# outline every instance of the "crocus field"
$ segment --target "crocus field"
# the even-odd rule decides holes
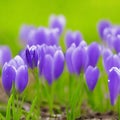
[[[32,7],[32,3],[29,0],[30,11],[24,12],[24,8],[29,3],[25,0],[22,8],[21,3],[17,2],[10,3],[9,1],[1,1],[0,11],[2,6],[5,13],[9,13],[9,9],[13,12],[9,20],[9,14],[4,21],[5,15],[1,15],[0,26],[1,24],[0,33],[0,90],[1,96],[4,94],[4,96],[0,98],[0,120],[72,120],[115,120],[120,119],[120,47],[120,25],[119,18],[115,17],[114,11],[116,14],[119,10],[118,0],[116,3],[110,1],[108,6],[108,0],[102,4],[103,2],[88,1],[88,2],[76,1],[76,5],[74,2],[67,3],[65,0],[64,6],[60,1],[53,3],[49,1],[42,2],[43,6],[41,5],[40,11],[39,11],[37,1],[33,3],[36,7]],[[30,22],[29,18],[31,14],[36,19],[37,15],[41,16],[41,21],[36,20],[36,23],[32,17]],[[45,2],[49,3],[48,8],[44,9]],[[86,9],[91,9],[89,10],[95,14],[88,14]],[[74,3],[73,11],[71,13],[70,5],[71,7]],[[81,14],[81,18],[79,17],[74,18],[75,16],[79,16],[79,10]],[[35,11],[38,11],[43,14],[34,13]],[[21,19],[17,13],[18,12],[22,16]],[[113,12],[112,12],[111,8],[115,8]],[[14,24],[13,28],[10,22]],[[27,18],[25,13],[28,13]],[[86,10],[83,13],[82,10]]]

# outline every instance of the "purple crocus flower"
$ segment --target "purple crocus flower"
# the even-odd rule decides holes
[[[79,75],[82,70],[85,70],[88,63],[88,57],[87,50],[86,49],[79,46],[75,48],[72,54],[72,63],[74,72]]]
[[[29,41],[32,41],[32,43],[30,44],[34,45],[38,44],[41,45],[47,42],[48,36],[48,29],[43,27],[39,27],[39,28],[33,31],[32,32],[29,36]]]
[[[85,76],[87,85],[90,90],[93,91],[97,83],[99,76],[100,72],[99,74],[99,69],[97,67],[89,66],[88,67],[85,72]]]
[[[28,45],[25,51],[26,59],[27,64],[32,70],[35,66],[36,68],[38,64],[38,55],[37,46],[34,46],[34,45],[30,47]]]
[[[70,73],[74,73],[74,71],[72,61],[72,54],[74,50],[76,47],[76,46],[77,45],[73,44],[67,49],[65,57],[68,70]]]
[[[34,28],[36,27],[27,25],[22,25],[20,29],[20,34],[19,32],[20,36],[19,34],[20,38],[20,41],[21,39],[23,43],[26,44],[28,43],[28,37],[31,31],[36,29]]]
[[[74,43],[67,49],[66,54],[67,55],[65,55],[67,67],[70,73],[75,73],[79,75],[81,71],[81,70],[85,70],[87,66],[88,62],[88,56],[87,52],[86,47],[80,46],[80,44],[77,48],[76,45]]]
[[[111,55],[104,60],[104,66],[107,73],[109,73],[109,70],[113,67],[115,67],[120,68],[120,59],[118,55],[116,53],[115,55]]]
[[[114,40],[113,45],[114,48],[117,54],[118,53],[120,52],[120,38],[118,37],[117,36]]]
[[[49,20],[49,24],[50,28],[57,28],[59,30],[58,35],[61,35],[64,29],[66,22],[66,20],[64,16],[63,15],[55,16],[56,15],[51,15]]]
[[[93,43],[89,45],[87,50],[88,54],[88,56],[89,60],[88,65],[90,65],[94,67],[95,67],[99,59],[100,55],[100,50],[99,45],[95,42],[93,42]]]
[[[45,78],[48,82],[50,84],[54,81],[52,80],[58,79],[61,74],[62,74],[64,67],[64,55],[62,51],[58,49],[58,51],[57,49],[53,56],[50,54],[46,54],[44,55],[43,68],[42,67],[43,74]]]
[[[4,88],[6,92],[7,93],[9,94],[11,92],[13,84],[14,84],[17,91],[21,93],[22,92],[23,92],[27,85],[28,81],[28,71],[27,67],[24,63],[24,62],[20,56],[16,56],[15,58],[10,60],[8,63],[6,62],[3,67],[2,72],[2,83]]]
[[[110,100],[112,105],[114,105],[116,101],[118,94],[119,96],[120,86],[120,71],[117,67],[113,67],[109,70],[108,79],[108,84],[110,95]]]
[[[77,46],[78,46],[82,40],[83,39],[81,33],[78,31],[73,32],[71,31],[67,31],[65,39],[67,49],[68,48],[72,45],[70,44],[74,44],[73,43]]]
[[[0,46],[0,67],[2,67],[6,61],[7,63],[11,58],[12,57],[11,52],[8,46]]]
[[[111,23],[108,21],[106,21],[102,20],[104,21],[100,21],[98,25],[98,31],[100,36],[104,41],[105,37],[104,34],[106,28],[107,28],[111,27]]]

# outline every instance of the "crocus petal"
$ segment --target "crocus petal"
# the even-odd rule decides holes
[[[66,44],[66,47],[68,48],[74,43],[77,47],[79,45],[83,38],[82,37],[81,33],[79,31],[71,32],[73,31],[68,31],[66,34],[65,40]]]
[[[99,77],[99,69],[96,67],[88,66],[88,67],[85,72],[85,76],[87,85],[90,90],[93,91],[95,87]]]
[[[82,64],[83,54],[84,54],[82,50],[83,49],[77,48],[73,51],[72,58],[72,60],[73,68],[76,74],[77,73],[79,75],[82,69]]]
[[[94,67],[95,67],[97,63],[100,56],[100,52],[99,45],[97,43],[93,42],[93,43],[89,45],[88,50],[89,64],[90,65]]]
[[[76,46],[75,45],[74,43],[70,48],[67,49],[65,57],[66,61],[67,67],[70,73],[74,73],[72,61],[72,54]]]
[[[13,66],[9,65],[7,64],[9,63],[5,63],[2,70],[2,83],[4,88],[7,93],[11,93],[10,92],[12,88],[12,84],[15,79],[16,73],[15,68]]]
[[[14,59],[16,63],[18,69],[19,66],[20,68],[20,66],[25,64],[22,58],[18,55],[14,58]]]
[[[8,46],[0,46],[0,67],[2,67],[6,61],[7,63],[11,58],[12,57],[11,52]]]
[[[72,37],[72,31],[67,31],[65,38],[65,39],[66,48],[69,48],[70,47],[73,42],[74,44],[74,39]]]
[[[19,67],[16,74],[15,85],[15,86],[18,92],[19,91],[20,93],[23,92],[27,85],[28,81],[28,71],[27,67],[22,65],[22,66]]]
[[[26,57],[27,65],[31,68],[33,68],[32,60],[30,52],[28,47],[27,46],[25,53],[26,53]]]
[[[106,59],[104,64],[106,64],[104,66],[107,73],[109,73],[109,71],[112,67],[116,67],[120,68],[120,59],[118,55],[112,55],[110,56]]]
[[[19,32],[20,36],[20,40],[21,39],[23,43],[27,44],[27,42],[30,31],[35,29],[34,26],[21,25],[23,26],[20,28],[20,34]]]
[[[58,45],[59,40],[58,33],[58,29],[50,29],[50,34],[49,32],[48,38],[47,45]]]
[[[45,55],[43,69],[43,74],[45,78],[48,82],[50,84],[52,84],[53,78],[53,57],[52,59],[51,55]]]
[[[62,15],[57,16],[53,15],[50,16],[49,24],[50,28],[58,28],[59,30],[58,34],[61,35],[64,29],[66,22],[65,17]]]
[[[34,38],[36,42],[36,44],[39,44],[40,45],[47,42],[48,37],[47,32],[48,30],[45,28],[40,27],[40,29],[39,27],[35,34]]]
[[[79,75],[81,71],[81,70],[85,70],[86,68],[87,63],[88,65],[88,56],[86,50],[83,48],[77,47],[73,52],[72,56],[72,60],[73,68],[75,72],[75,73]]]
[[[110,100],[112,105],[114,105],[116,100],[119,93],[120,87],[120,70],[118,68],[114,67],[110,69],[112,70],[109,71],[108,78],[108,84],[110,95]]]
[[[54,78],[57,79],[58,79],[58,77],[62,74],[64,67],[64,55],[61,50],[60,50],[56,51],[56,53],[54,55]]]
[[[101,21],[100,23],[99,21],[98,27],[98,31],[101,38],[104,39],[104,32],[105,28],[107,28],[111,26],[110,22],[108,21]]]
[[[113,44],[115,45],[113,45],[116,52],[119,53],[120,51],[120,38],[115,37],[117,38],[114,39],[114,43]]]

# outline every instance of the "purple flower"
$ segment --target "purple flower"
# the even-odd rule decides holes
[[[93,91],[96,85],[99,78],[99,73],[100,75],[99,70],[97,67],[89,66],[88,67],[85,72],[85,76],[87,85],[90,90]]]
[[[28,37],[31,31],[36,29],[33,27],[35,26],[32,26],[22,25],[20,29],[20,34],[19,32],[20,36],[19,34],[20,38],[20,41],[21,39],[23,43],[26,44],[28,43]]]
[[[110,100],[112,105],[114,105],[116,101],[118,94],[119,96],[120,86],[120,71],[117,67],[113,67],[109,70],[108,79],[108,84],[110,95]]]
[[[78,46],[82,40],[83,39],[81,33],[79,31],[71,32],[73,31],[68,31],[66,34],[65,40],[66,44],[66,46],[68,49],[71,45],[72,44],[74,43],[77,47]]]
[[[68,70],[70,73],[74,73],[74,71],[72,61],[72,54],[74,50],[76,47],[76,46],[77,45],[73,44],[67,49],[65,57]]]
[[[9,62],[4,64],[2,71],[2,83],[4,88],[6,92],[6,93],[10,94],[10,93],[12,89],[13,84],[14,84],[17,91],[21,93],[26,88],[28,81],[28,71],[27,67],[24,63],[24,62],[20,56],[16,56],[15,58],[10,60]]]
[[[67,49],[66,54],[67,55],[65,55],[67,67],[70,73],[75,73],[79,75],[82,70],[85,70],[88,63],[88,56],[86,48],[82,46],[83,47],[79,46],[77,48],[76,46],[74,43]]]
[[[118,37],[117,36],[114,40],[113,45],[116,52],[119,53],[120,51],[120,38]]]
[[[88,57],[87,50],[86,49],[79,46],[80,47],[75,48],[72,54],[72,63],[74,72],[79,75],[82,70],[85,70],[88,63]]]
[[[48,45],[58,45],[59,42],[58,29],[49,29],[49,33],[47,42],[45,43]]]
[[[47,42],[48,36],[47,31],[48,33],[48,29],[43,27],[39,27],[39,28],[33,31],[30,31],[33,33],[29,34],[29,39],[30,43],[28,43],[30,46],[33,45],[37,45],[37,44],[41,45]],[[31,42],[31,45],[30,44]]]
[[[100,55],[100,50],[99,45],[95,42],[94,42],[88,46],[88,51],[87,49],[88,55],[89,60],[88,65],[90,65],[94,67],[95,67],[99,59]]]
[[[44,59],[42,68],[43,74],[45,78],[48,82],[50,84],[52,84],[53,80],[58,79],[62,73],[64,68],[64,55],[62,51],[60,50],[56,50],[56,51],[53,56],[50,54],[46,54],[44,55]]]
[[[113,67],[115,67],[120,68],[120,60],[119,56],[115,54],[116,55],[111,55],[104,60],[104,66],[107,73],[109,73],[109,70]]]
[[[32,70],[35,66],[36,68],[38,64],[38,55],[37,46],[34,46],[34,45],[30,47],[28,45],[25,51],[26,59],[27,64]]]
[[[98,25],[98,31],[100,36],[104,41],[104,33],[105,29],[111,27],[111,25],[109,21],[100,21]]]
[[[6,61],[7,63],[11,58],[12,57],[11,52],[8,46],[0,46],[0,67],[2,67]]]
[[[65,17],[62,15],[57,16],[53,15],[51,15],[49,20],[49,24],[50,28],[57,28],[59,30],[58,35],[61,35],[64,29],[66,22]]]

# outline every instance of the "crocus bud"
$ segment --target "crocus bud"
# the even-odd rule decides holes
[[[83,38],[82,37],[81,33],[79,31],[71,32],[73,31],[68,31],[66,34],[65,41],[67,49],[68,48],[72,45],[70,44],[74,44],[73,43],[77,46],[79,45]]]
[[[32,70],[35,66],[36,68],[38,64],[38,55],[37,46],[34,46],[34,45],[30,47],[28,45],[26,49],[26,55],[25,53],[26,57],[27,64]]]
[[[89,66],[88,67],[85,72],[85,76],[87,85],[90,90],[93,91],[97,83],[99,76],[99,69],[97,67]]]
[[[57,28],[59,30],[58,34],[61,35],[64,29],[66,22],[66,20],[64,16],[62,15],[57,16],[53,15],[51,15],[49,20],[49,24],[50,28]]]
[[[20,34],[19,32],[20,40],[25,44],[29,43],[28,42],[28,37],[31,31],[35,29],[34,26],[32,26],[22,25],[20,29]]]
[[[104,41],[104,30],[107,28],[111,27],[111,25],[109,21],[102,21],[100,23],[99,21],[98,27],[98,31],[100,36]]]
[[[104,66],[107,73],[109,73],[109,70],[113,67],[115,67],[120,68],[120,60],[119,56],[115,54],[116,55],[112,55],[107,58],[104,63]]]
[[[88,65],[90,65],[94,67],[95,67],[98,61],[100,56],[100,52],[99,45],[95,42],[94,42],[88,46],[88,51],[87,49],[88,55],[89,60]]]
[[[63,71],[64,67],[64,55],[61,49],[58,47],[58,50],[57,48],[53,46],[53,50],[51,47],[52,46],[46,46],[48,47],[45,51],[45,52],[39,64],[40,73],[42,73],[44,77],[48,82],[50,84],[52,84],[53,80],[55,80],[59,78]],[[48,49],[49,47],[49,51],[51,50],[51,52],[49,52],[48,53]],[[41,65],[41,61],[42,63],[44,65]]]
[[[64,67],[64,55],[62,51],[61,50],[57,50],[54,55],[54,78],[57,79],[58,79],[61,74],[62,74]],[[59,64],[59,68],[58,66]]]
[[[68,70],[70,73],[74,73],[73,65],[72,60],[72,54],[74,50],[76,47],[76,45],[74,44],[72,44],[71,47],[70,47],[67,49],[65,57]]]
[[[114,105],[116,101],[118,94],[119,96],[120,84],[120,71],[117,67],[113,67],[109,70],[108,79],[108,85],[110,96],[110,100],[112,105]]]
[[[8,46],[0,46],[0,67],[2,67],[6,61],[7,63],[11,58],[12,57],[11,52]]]
[[[118,53],[120,52],[120,38],[117,37],[114,39],[113,46],[115,50],[117,54]]]
[[[5,90],[8,95],[11,91],[12,87],[13,80],[14,81],[15,81],[16,71],[14,67],[15,66],[12,66],[7,63],[5,63],[2,69],[2,83]]]
[[[74,72],[79,75],[82,70],[85,70],[88,63],[88,56],[87,52],[85,48],[78,47],[76,48],[75,49],[72,54],[72,63]]]
[[[25,88],[28,82],[28,71],[27,67],[24,63],[24,62],[20,56],[16,56],[15,58],[11,60],[7,63],[4,64],[2,71],[2,83],[4,88],[6,92],[6,93],[10,94],[13,84],[14,84],[15,87],[17,91],[21,93]]]
[[[53,78],[53,59],[51,55],[45,55],[44,61],[43,72],[45,79],[49,82],[47,83],[52,84]]]
[[[20,92],[21,94],[23,92],[27,85],[28,81],[28,71],[27,66],[23,65],[21,66],[17,69],[16,77],[15,82],[15,84],[16,90]],[[22,80],[21,78],[22,75]]]

